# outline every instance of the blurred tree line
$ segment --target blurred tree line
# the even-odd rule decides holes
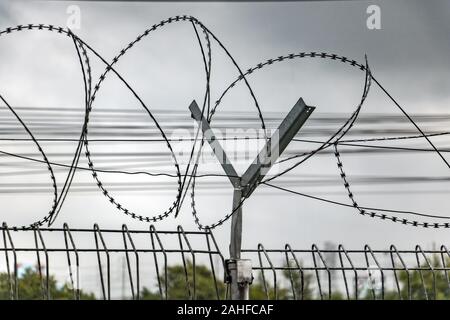
[[[432,272],[427,264],[422,264],[422,272],[416,270],[412,271],[397,271],[399,287],[390,288],[385,290],[385,299],[407,299],[411,298],[415,300],[433,299],[436,291],[436,299],[443,299],[450,300],[450,285],[449,280],[450,274],[439,271]],[[161,299],[165,297],[165,289],[166,285],[168,299],[188,299],[193,293],[193,273],[194,269],[192,263],[188,261],[185,268],[181,265],[167,266],[167,281],[163,274],[157,280],[160,284],[161,289],[150,289],[144,286],[140,293],[142,299]],[[279,278],[276,292],[277,298],[281,300],[290,299],[320,299],[317,290],[317,279],[314,272],[303,272],[303,278],[298,270],[284,270]],[[200,300],[215,299],[225,299],[226,286],[223,282],[223,276],[216,274],[217,278],[215,283],[213,274],[209,268],[203,265],[199,265],[195,268],[196,276],[196,298]],[[18,290],[20,299],[29,300],[43,299],[45,276],[41,276],[37,269],[28,267],[18,277]],[[257,273],[254,281],[250,288],[250,298],[254,300],[275,299],[275,289],[268,280],[268,273],[265,280],[261,273]],[[74,299],[74,291],[68,283],[58,284],[54,276],[50,275],[49,280],[49,289],[50,299]],[[7,273],[0,273],[0,300],[9,299],[11,290]],[[380,293],[370,287],[359,291],[359,299],[367,299],[380,298]],[[430,261],[433,268],[443,267],[439,255],[433,255]],[[330,299],[345,299],[347,295],[334,288]],[[321,276],[323,295],[323,299],[328,299],[327,283],[324,276]],[[94,294],[80,290],[80,299],[96,299]],[[450,258],[445,265],[450,266]],[[354,284],[349,282],[349,286]],[[186,274],[189,280],[186,280]]]
[[[18,277],[18,287],[19,299],[24,300],[42,300],[45,296],[45,289],[46,277],[42,275],[42,282],[40,274],[36,268],[26,267]],[[65,283],[61,285],[58,284],[54,276],[50,275],[48,281],[49,298],[55,300],[66,300],[74,298],[74,292],[69,284]],[[11,282],[9,281],[7,273],[0,273],[0,300],[10,299],[11,289]],[[80,291],[80,298],[86,300],[91,300],[95,299],[94,294]]]

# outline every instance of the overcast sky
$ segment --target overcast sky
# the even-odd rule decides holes
[[[422,1],[358,1],[267,3],[150,3],[37,1],[33,2],[0,1],[0,29],[19,24],[38,23],[51,24],[64,27],[68,18],[67,7],[76,3],[81,10],[81,28],[73,31],[109,60],[145,29],[165,18],[181,14],[190,14],[202,21],[227,47],[243,70],[269,58],[293,52],[309,51],[337,53],[362,62],[366,53],[373,73],[409,113],[417,114],[424,113],[448,114],[450,99],[449,19],[450,3],[444,0]],[[254,247],[260,241],[270,247],[282,247],[286,242],[300,248],[329,240],[356,248],[368,243],[376,247],[386,247],[391,243],[410,248],[415,244],[449,243],[449,231],[409,227],[359,216],[356,211],[266,189],[256,192],[244,206],[244,247]],[[73,46],[69,39],[55,34],[35,33],[0,37],[0,91],[11,104],[19,106],[44,106],[55,108],[78,107],[80,122],[82,118],[82,81]],[[204,89],[203,66],[194,32],[188,23],[163,28],[131,50],[118,64],[118,69],[151,108],[183,111],[188,119],[187,105],[194,99],[201,102]],[[317,108],[316,113],[341,113],[348,116],[358,103],[363,87],[364,73],[342,64],[326,61],[308,60],[285,63],[268,68],[249,78],[263,111],[286,113],[300,97]],[[407,154],[400,155],[344,156],[348,174],[446,176],[449,169],[434,155]],[[75,227],[90,227],[95,221],[104,226],[119,228],[123,222],[138,229],[147,227],[117,212],[100,192],[85,194],[70,193],[55,226],[66,222]],[[450,215],[448,196],[445,192],[426,194],[370,194],[371,186],[364,186],[358,202],[365,205],[420,211],[442,215]],[[26,222],[47,212],[51,196],[31,195],[4,195],[2,218],[11,224]],[[139,105],[116,79],[107,79],[98,97],[97,107],[138,109]],[[298,175],[316,173],[325,173],[336,176],[336,187],[329,189],[341,193],[330,197],[348,203],[334,159],[331,155],[313,159],[292,173]],[[232,189],[214,196],[200,193],[197,203],[205,222],[213,222],[230,210]],[[238,74],[217,46],[213,44],[213,102]],[[164,209],[172,202],[175,191],[168,191],[159,193],[118,195],[121,201],[145,213],[151,209]],[[255,108],[242,84],[226,98],[220,110],[253,112]],[[399,111],[377,88],[373,88],[363,112],[399,115]],[[179,219],[170,218],[156,225],[162,229],[173,229],[179,223],[187,229],[195,229],[190,212],[190,205],[186,201]],[[372,3],[381,7],[381,30],[369,30],[366,26],[366,9]],[[229,227],[228,223],[216,230],[219,241],[225,245],[228,241]],[[448,184],[427,184],[418,187],[450,191]],[[104,67],[92,56],[94,80]],[[88,174],[78,172],[76,181],[94,183]],[[448,140],[434,139],[439,146],[448,147]],[[320,196],[322,189],[316,188],[311,192]],[[403,184],[388,187],[410,189]],[[429,147],[424,143],[416,142],[414,146]],[[35,215],[28,212],[37,209],[42,213]],[[46,175],[36,181],[47,182]],[[384,186],[373,186],[377,191]],[[74,149],[75,144],[64,148]],[[304,192],[312,190],[297,188]]]

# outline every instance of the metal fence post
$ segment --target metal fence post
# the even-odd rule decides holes
[[[235,211],[232,217],[230,241],[230,258],[226,263],[227,273],[228,277],[227,281],[230,285],[231,291],[231,300],[249,300],[249,292],[250,286],[253,280],[251,260],[245,260],[241,259],[242,229],[242,189],[239,187],[235,187],[233,198],[233,211]]]
[[[218,160],[234,188],[233,201],[233,212],[231,226],[230,251],[230,259],[226,261],[226,281],[231,287],[231,300],[249,300],[249,287],[253,280],[251,261],[249,260],[241,259],[242,229],[242,202],[244,198],[248,198],[263,179],[265,175],[298,132],[314,110],[315,108],[305,104],[302,98],[300,98],[284,119],[275,132],[260,152],[254,162],[250,165],[242,176],[239,176],[227,156],[220,143],[216,138],[211,128],[207,119],[202,113],[194,99],[189,107],[192,116],[198,123],[203,133],[203,138],[207,140],[214,152]]]
[[[226,261],[226,266],[228,277],[227,281],[230,285],[231,291],[231,300],[249,300],[250,286],[253,280],[251,260],[245,259],[230,259]]]

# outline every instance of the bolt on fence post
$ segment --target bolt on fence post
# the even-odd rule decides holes
[[[231,300],[249,300],[249,296],[250,286],[253,280],[251,260],[247,259],[230,259],[226,261],[227,281],[230,285],[231,289]]]

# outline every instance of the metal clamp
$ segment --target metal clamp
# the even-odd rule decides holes
[[[254,278],[252,272],[252,265],[251,260],[247,259],[229,259],[225,261],[226,271],[226,275],[225,282],[228,283],[234,282],[242,286],[252,284]],[[233,279],[234,276],[237,279]]]

